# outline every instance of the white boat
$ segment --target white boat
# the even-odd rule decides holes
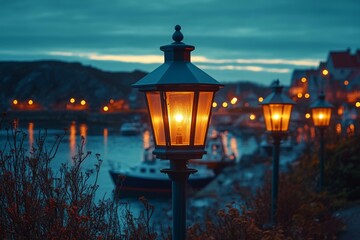
[[[128,135],[126,136],[132,135],[136,135],[141,133],[141,131],[142,127],[140,123],[123,123],[120,128],[120,131],[121,135]]]
[[[158,160],[152,157],[144,159],[146,160],[137,165],[128,168],[114,167],[109,171],[113,181],[118,189],[119,195],[121,197],[128,197],[133,196],[161,197],[170,196],[172,183],[167,174],[159,172],[162,169],[169,168],[169,161],[165,160]],[[203,166],[198,166],[194,167],[199,171],[190,175],[188,181],[188,186],[192,189],[200,189],[204,187],[214,179],[215,175],[213,171]]]

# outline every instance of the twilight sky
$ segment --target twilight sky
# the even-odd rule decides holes
[[[245,80],[268,84],[277,77],[284,85],[289,83],[292,71],[296,69],[317,67],[320,61],[325,60],[329,51],[351,49],[352,53],[360,47],[360,2],[356,0],[304,0],[300,1],[290,0],[254,0],[248,1],[232,0],[68,0],[10,0],[1,2],[0,15],[0,60],[25,60],[56,59],[68,61],[78,61],[101,69],[115,71],[131,71],[135,69],[151,71],[163,62],[163,53],[158,49],[162,45],[170,44],[175,24],[181,25],[185,43],[196,46],[192,54],[192,62],[221,82]]]

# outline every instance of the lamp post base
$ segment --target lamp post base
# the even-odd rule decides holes
[[[172,200],[173,220],[172,239],[177,240],[186,240],[186,185],[189,175],[198,171],[194,169],[187,168],[187,161],[183,160],[170,160],[170,169],[165,169],[159,170],[162,172],[168,174],[168,175],[172,182]]]

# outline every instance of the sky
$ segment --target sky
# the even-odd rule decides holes
[[[316,68],[320,61],[325,61],[329,51],[343,51],[349,48],[353,52],[360,47],[360,2],[356,0],[304,0],[300,1],[292,0],[191,0],[60,0],[12,0],[2,1],[0,11],[0,60],[32,60],[51,59],[78,62],[105,70],[114,71],[131,71],[136,70],[151,71],[163,63],[163,53],[158,47],[171,43],[175,25],[181,25],[184,38],[183,42],[195,46],[192,56],[192,62],[197,66],[222,83],[237,81],[251,81],[268,85],[276,78],[286,85],[290,83],[291,74],[294,69]]]

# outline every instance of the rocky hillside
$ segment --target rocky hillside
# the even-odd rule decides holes
[[[132,84],[147,74],[141,71],[125,72],[107,72],[89,66],[85,66],[79,63],[72,63],[57,61],[33,61],[31,62],[0,62],[0,105],[2,109],[7,109],[10,105],[13,99],[17,99],[20,101],[26,101],[31,98],[36,102],[47,108],[63,105],[67,103],[71,97],[78,99],[86,99],[92,108],[97,108],[104,103],[108,102],[110,98],[117,99],[128,99],[130,93],[136,91],[131,88]]]

